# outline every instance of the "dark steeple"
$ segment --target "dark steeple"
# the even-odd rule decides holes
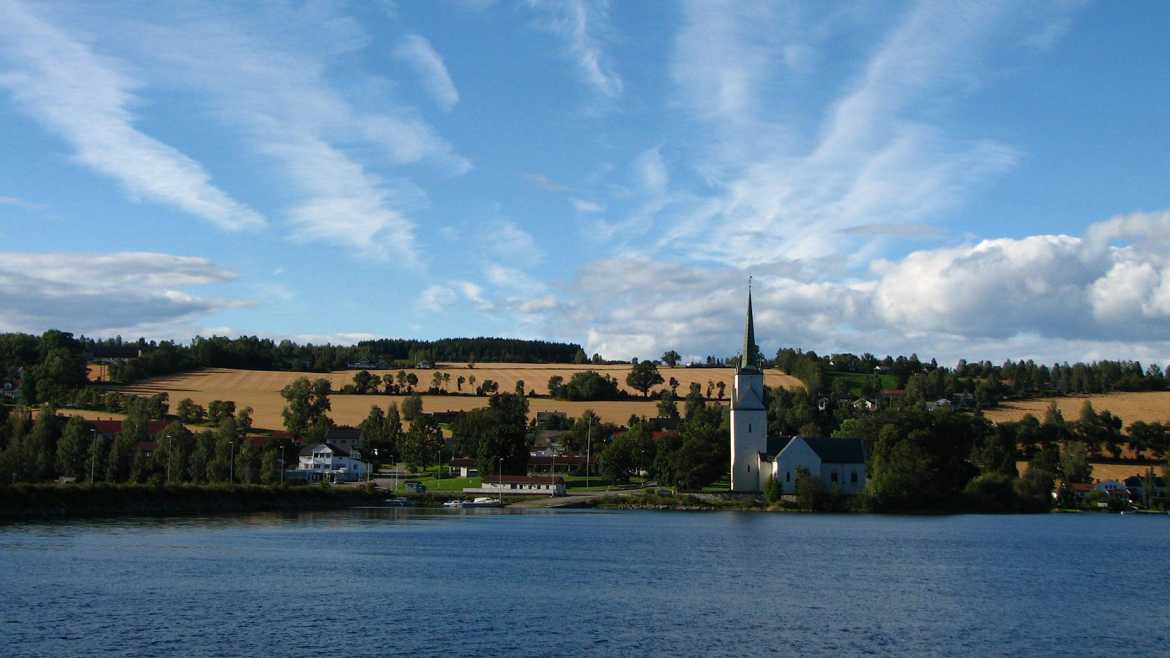
[[[759,362],[759,355],[758,348],[755,341],[753,316],[751,296],[751,278],[749,277],[748,301],[744,342],[744,347],[742,352],[739,366],[740,370],[756,370]]]

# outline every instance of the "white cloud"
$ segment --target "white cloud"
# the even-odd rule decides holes
[[[439,312],[456,302],[456,294],[454,290],[448,287],[439,285],[430,285],[421,292],[416,304],[420,310],[435,312]]]
[[[962,356],[971,359],[1035,358],[1047,361],[1101,358],[1138,358],[1163,362],[1170,358],[1170,257],[1162,213],[1137,213],[1090,225],[1084,236],[1038,235],[1014,239],[991,239],[958,246],[918,250],[896,260],[878,260],[866,276],[845,280],[828,280],[814,268],[756,270],[755,303],[758,338],[768,353],[783,345],[817,350],[933,355],[948,363]],[[593,262],[581,269],[568,307],[558,310],[564,322],[588,333],[587,348],[612,358],[653,357],[670,348],[689,354],[733,354],[741,338],[746,272],[724,266],[706,267],[648,259],[636,254]]]
[[[615,71],[604,49],[604,44],[610,39],[609,8],[608,0],[589,2],[582,0],[529,0],[529,7],[540,12],[542,17],[535,22],[538,28],[555,35],[562,40],[567,55],[573,59],[583,80],[603,96],[613,99],[622,95],[624,82]]]
[[[412,34],[405,37],[394,52],[396,57],[409,63],[420,77],[424,85],[439,107],[445,111],[449,111],[459,102],[459,95],[442,58],[427,39],[417,34]]]
[[[684,25],[676,40],[672,67],[678,102],[708,136],[689,162],[713,191],[682,203],[669,230],[655,245],[676,255],[719,262],[744,269],[777,262],[778,258],[807,260],[865,253],[871,244],[890,239],[897,225],[926,225],[960,202],[973,186],[1014,166],[1021,156],[1015,148],[990,139],[953,136],[934,124],[938,110],[978,80],[986,48],[1015,17],[1010,9],[987,3],[951,8],[923,2],[906,12],[865,62],[855,80],[824,110],[827,117],[818,127],[807,117],[807,105],[788,101],[799,96],[799,67],[776,67],[786,49],[808,47],[809,42],[830,44],[840,26],[854,27],[850,22],[831,19],[809,25],[795,8],[736,3],[727,7],[698,2],[687,5]],[[882,231],[856,231],[858,226],[884,227]],[[854,256],[849,265],[865,265]]]
[[[38,17],[16,1],[0,4],[0,51],[10,66],[0,78],[0,87],[7,89],[25,112],[69,143],[79,164],[119,182],[133,198],[169,205],[230,231],[265,226],[264,217],[215,186],[208,172],[196,161],[176,149],[152,138],[135,127],[134,107],[140,102],[134,91],[142,85],[124,71],[124,66],[110,57],[97,54],[90,47]]]
[[[543,261],[545,257],[545,253],[537,243],[534,237],[514,222],[508,221],[498,221],[485,227],[481,240],[484,247],[489,254],[501,260],[523,267],[531,267]]]
[[[220,309],[238,307],[242,301],[200,298],[185,292],[187,288],[232,281],[236,276],[205,259],[146,252],[125,252],[108,254],[48,253],[0,253],[0,323],[0,331],[19,331],[38,332],[50,328],[104,335],[120,332],[154,333]]]
[[[537,173],[531,173],[524,176],[529,183],[547,191],[554,192],[566,192],[571,191],[569,187],[558,182],[550,178],[543,174]]]
[[[482,287],[474,283],[466,281],[459,281],[454,284],[467,300],[473,304],[479,310],[486,311],[494,308],[494,304],[486,298]]]
[[[579,213],[599,213],[604,211],[605,207],[598,202],[586,199],[576,198],[571,198],[571,202],[575,210]]]
[[[259,12],[226,5],[181,8],[149,6],[129,17],[119,5],[88,7],[65,18],[93,31],[135,33],[135,39],[118,42],[155,87],[184,91],[265,160],[273,163],[286,200],[285,214],[292,226],[292,239],[336,244],[372,258],[390,258],[409,267],[419,262],[412,213],[426,197],[411,181],[382,175],[386,165],[434,164],[444,173],[460,175],[472,165],[411,109],[386,96],[386,83],[357,69],[349,72],[345,94],[331,82],[330,71],[341,58],[367,47],[372,40],[359,23],[328,5],[264,5]]]
[[[47,207],[44,204],[36,203],[17,197],[0,195],[0,206],[6,206],[18,208],[25,210],[43,210]]]
[[[652,229],[656,218],[684,196],[669,191],[670,176],[659,149],[656,147],[642,151],[631,164],[631,176],[638,184],[635,204],[627,215],[617,220],[599,218],[588,223],[584,228],[585,236],[592,240],[606,242],[613,241],[625,244],[646,234]]]

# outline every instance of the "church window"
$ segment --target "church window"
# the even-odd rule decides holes
[[[831,475],[831,482],[836,483],[838,480],[838,473],[836,472],[832,472]]]
[[[858,475],[856,471],[851,472],[851,483],[857,483],[858,481]]]
[[[791,472],[789,471],[787,472],[786,473],[786,479],[785,477],[786,482],[790,482],[791,480]]]
[[[751,433],[752,429],[752,426],[749,422],[748,428],[748,432]]]

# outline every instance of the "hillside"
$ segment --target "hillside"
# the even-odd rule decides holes
[[[355,371],[339,371],[328,373],[311,373],[222,369],[205,369],[197,371],[153,378],[118,390],[143,395],[167,392],[173,405],[185,397],[205,406],[212,400],[232,400],[239,406],[252,406],[257,427],[278,428],[282,426],[281,413],[284,403],[279,390],[298,377],[328,378],[336,390],[351,382]],[[540,394],[546,393],[548,379],[556,374],[568,380],[576,371],[595,370],[617,378],[624,389],[629,390],[624,381],[630,365],[599,366],[568,364],[486,364],[468,368],[467,364],[441,364],[438,369],[406,370],[418,375],[420,388],[427,389],[435,372],[448,372],[452,376],[447,388],[455,393],[457,378],[475,376],[478,383],[490,379],[498,383],[502,392],[514,391],[517,380],[523,380],[527,390]],[[572,402],[543,398],[531,398],[530,411],[559,410],[578,417],[585,409],[593,409],[604,421],[624,424],[631,414],[656,416],[656,399],[598,402]],[[333,420],[339,424],[355,425],[365,418],[372,405],[386,406],[391,401],[401,402],[403,396],[334,394],[331,398]],[[734,372],[732,368],[691,369],[683,368],[661,368],[665,381],[673,377],[680,381],[679,394],[683,396],[691,382],[698,382],[706,391],[707,381],[725,381],[728,396]],[[486,406],[488,398],[452,395],[422,395],[426,411],[466,410]],[[799,381],[778,371],[770,371],[765,375],[768,386],[794,388],[803,386]],[[374,374],[394,374],[398,371],[369,371]]]
[[[1133,392],[1090,395],[1072,395],[1063,397],[1041,398],[1003,403],[999,407],[985,411],[985,416],[992,421],[1001,422],[1020,420],[1029,413],[1041,420],[1050,403],[1055,403],[1067,420],[1076,420],[1085,401],[1089,401],[1098,412],[1106,410],[1121,418],[1126,428],[1135,421],[1156,422],[1170,422],[1170,392],[1161,391],[1157,392]]]

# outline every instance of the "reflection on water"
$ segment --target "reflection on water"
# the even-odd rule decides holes
[[[1165,592],[1170,591],[1170,571],[1163,566],[1170,541],[1170,518],[1094,515],[910,517],[569,511],[431,510],[393,508],[226,517],[97,520],[0,526],[0,625],[6,654],[53,656],[67,654],[168,655],[383,655],[612,654],[739,655],[769,652],[829,654],[1152,654],[1170,647]],[[1125,605],[1097,606],[1087,615],[1082,603],[1120,595]]]

